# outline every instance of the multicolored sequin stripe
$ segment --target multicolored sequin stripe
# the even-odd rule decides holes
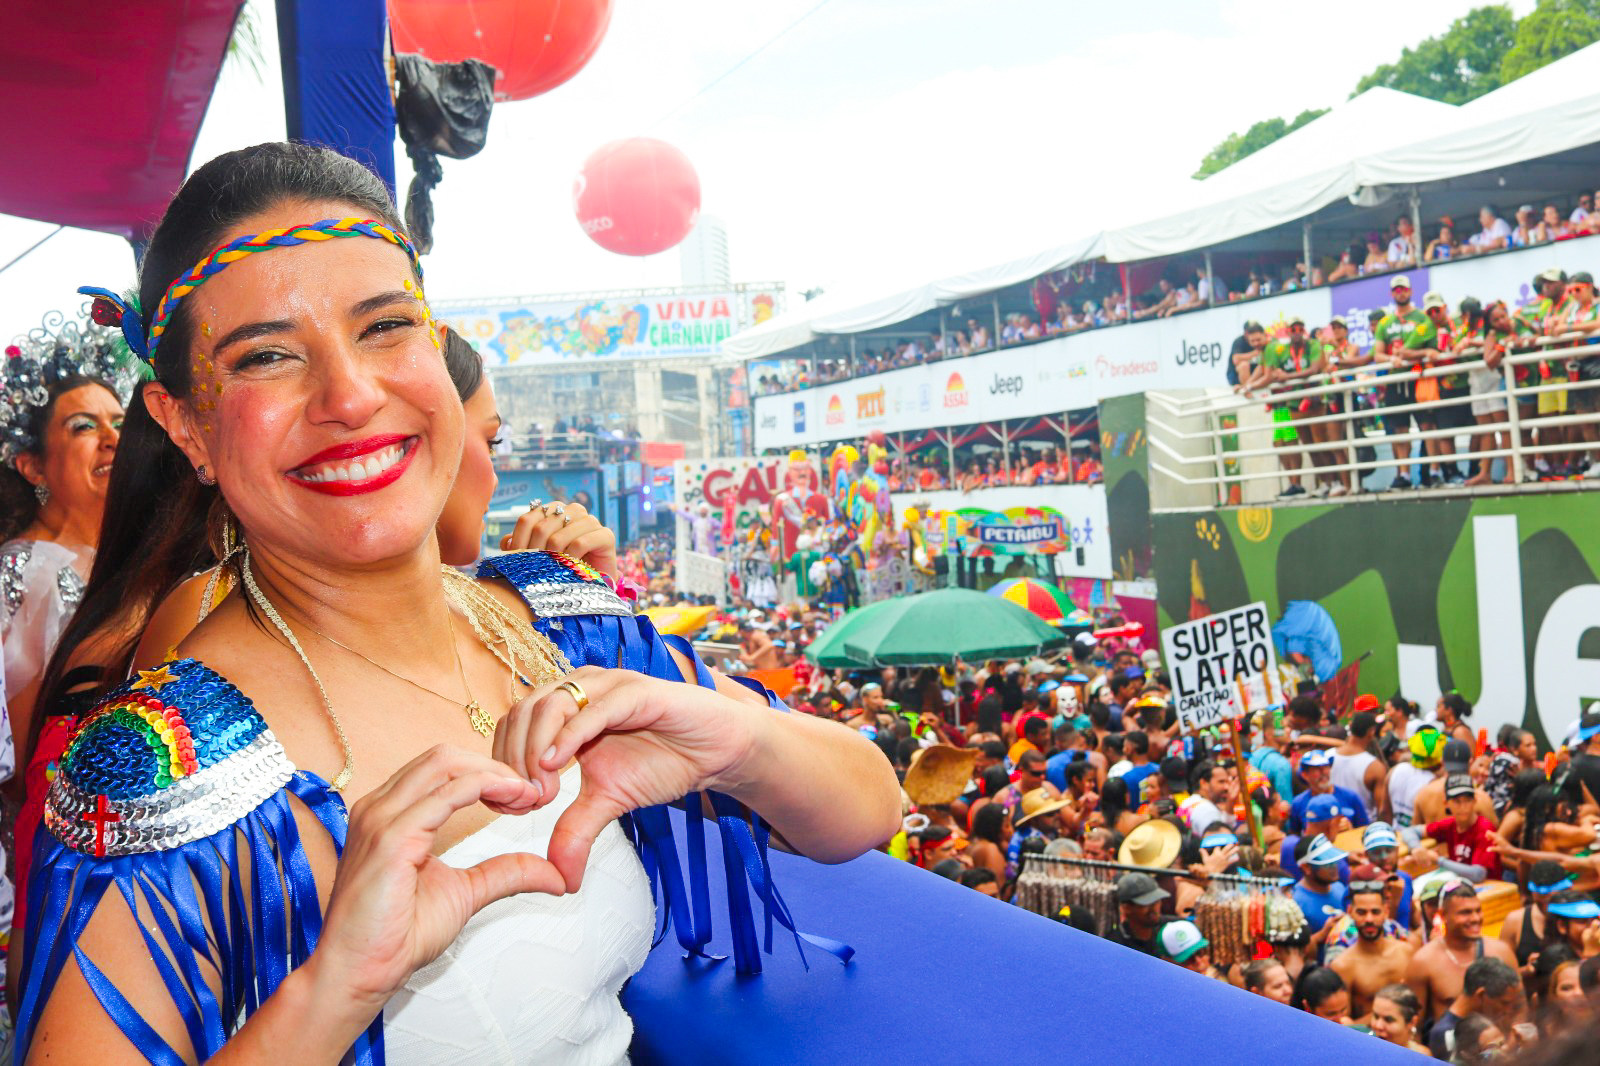
[[[110,856],[164,850],[206,837],[244,816],[284,785],[294,769],[251,701],[221,677],[193,659],[164,664],[114,691],[81,718],[71,733],[46,801],[45,824],[68,847],[87,854]]]
[[[325,220],[239,237],[220,246],[169,285],[146,330],[139,308],[105,289],[84,286],[77,291],[95,298],[94,319],[102,324],[118,323],[134,352],[153,369],[157,348],[178,304],[207,280],[231,264],[258,252],[345,237],[362,236],[384,240],[401,248],[409,255],[419,286],[423,275],[418,253],[405,236],[380,222],[352,217]]]
[[[505,554],[484,560],[477,572],[480,578],[499,576],[510,582],[519,592],[540,620],[551,620],[582,615],[631,616],[634,610],[611,587],[604,575],[582,561],[558,552],[529,551]]]

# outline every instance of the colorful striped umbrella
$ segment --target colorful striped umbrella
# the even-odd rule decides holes
[[[1056,586],[1031,578],[1016,578],[1000,582],[987,591],[991,594],[1021,606],[1052,625],[1063,625],[1076,608],[1065,592]]]

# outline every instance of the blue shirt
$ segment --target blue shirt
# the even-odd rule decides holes
[[[1129,804],[1131,808],[1136,808],[1139,804],[1140,786],[1145,778],[1157,772],[1160,768],[1154,763],[1149,763],[1135,767],[1120,775],[1128,787],[1130,797]]]
[[[1047,760],[1046,780],[1053,785],[1064,795],[1068,792],[1066,777],[1066,768],[1070,763],[1086,759],[1088,754],[1086,750],[1070,749],[1051,755]]]
[[[1263,748],[1251,753],[1248,762],[1266,776],[1274,792],[1279,798],[1286,799],[1293,796],[1292,776],[1293,776],[1292,764],[1282,753],[1273,748]]]
[[[1343,806],[1354,812],[1350,819],[1352,826],[1359,827],[1367,825],[1370,819],[1362,801],[1354,792],[1336,785],[1332,787],[1332,795]],[[1303,833],[1305,828],[1305,815],[1306,809],[1313,796],[1309,789],[1294,797],[1286,828],[1290,833]]]
[[[1311,934],[1319,932],[1333,914],[1345,910],[1348,892],[1344,885],[1340,883],[1332,884],[1327,893],[1316,893],[1309,890],[1303,884],[1297,882],[1292,891],[1294,901],[1299,905],[1307,920]]]

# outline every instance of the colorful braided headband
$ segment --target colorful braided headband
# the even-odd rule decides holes
[[[153,370],[156,350],[178,304],[207,280],[231,264],[252,254],[272,249],[353,236],[363,236],[383,240],[402,248],[410,258],[419,284],[423,274],[418,254],[411,243],[404,235],[381,223],[370,219],[330,219],[239,237],[222,245],[171,283],[147,326],[144,316],[134,302],[105,289],[86,286],[77,291],[93,298],[92,316],[97,323],[109,327],[120,327],[132,351]]]

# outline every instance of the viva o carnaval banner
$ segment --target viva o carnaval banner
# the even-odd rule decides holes
[[[737,331],[765,321],[782,309],[783,291],[777,286],[769,288],[654,295],[621,293],[543,302],[527,302],[500,306],[466,305],[437,307],[439,318],[469,341],[491,366],[591,362],[602,359],[670,358],[718,353],[722,342]]]

